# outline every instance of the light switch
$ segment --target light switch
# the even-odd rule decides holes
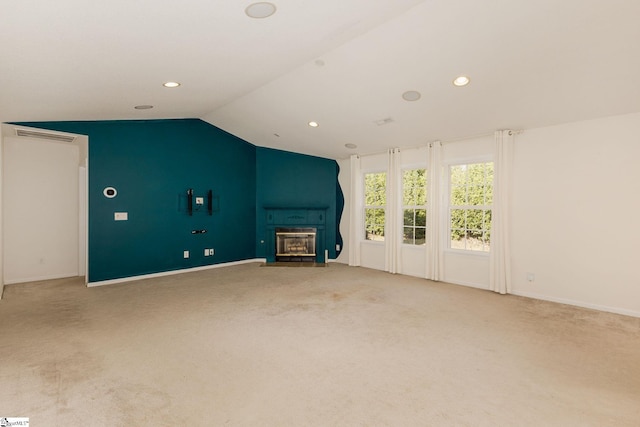
[[[196,197],[195,200],[196,205],[203,205],[204,203],[204,198],[202,197]]]
[[[124,221],[128,220],[128,212],[115,212],[114,216],[114,220],[117,221]]]

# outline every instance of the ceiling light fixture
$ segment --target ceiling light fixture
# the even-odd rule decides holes
[[[311,127],[314,127],[315,128],[319,126],[319,124],[318,123],[314,121],[311,121],[307,124]]]
[[[453,80],[453,84],[458,87],[466,86],[470,81],[469,77],[465,76],[459,76]]]
[[[411,90],[412,91],[407,91],[402,94],[402,98],[407,101],[413,102],[418,100],[422,97],[421,96],[420,92]]]
[[[181,84],[178,82],[169,81],[164,83],[163,86],[169,88],[175,88],[180,86]]]
[[[276,12],[276,7],[274,4],[267,2],[258,2],[250,5],[245,9],[245,14],[252,18],[259,19],[266,18],[272,15]]]
[[[154,106],[152,105],[138,105],[134,107],[134,108],[138,110],[145,110],[154,108]]]
[[[357,145],[352,143],[349,143],[345,144],[345,147],[349,149],[356,149],[357,147]]]

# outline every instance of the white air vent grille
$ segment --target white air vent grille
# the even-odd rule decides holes
[[[76,137],[72,135],[61,134],[57,133],[24,129],[17,128],[16,131],[16,135],[22,137],[27,137],[45,139],[69,143],[74,141]]]

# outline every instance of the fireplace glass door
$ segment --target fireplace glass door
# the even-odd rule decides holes
[[[276,261],[314,261],[316,254],[315,248],[316,246],[316,228],[276,228]]]

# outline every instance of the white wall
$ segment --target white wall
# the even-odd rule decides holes
[[[3,245],[2,243],[4,239],[3,218],[3,207],[2,203],[3,195],[3,178],[2,180],[3,172],[3,130],[4,130],[2,125],[0,125],[0,299],[2,299],[4,287],[4,276],[3,253]]]
[[[626,314],[640,317],[640,270],[637,266],[640,252],[640,227],[636,225],[640,204],[640,113],[527,130],[515,138],[511,212],[512,276],[514,294]],[[444,281],[485,289],[489,289],[489,258],[484,254],[466,254],[443,249]],[[443,164],[447,164],[493,156],[493,136],[443,144]],[[366,242],[362,246],[362,266],[384,270],[384,246]],[[403,247],[402,255],[410,265],[403,268],[406,274],[419,275],[421,253],[410,252]],[[379,156],[362,156],[363,173],[377,168],[386,169],[386,162]],[[339,162],[342,170],[340,181],[344,191],[346,208],[349,204],[349,160]],[[349,234],[348,210],[340,226],[346,241]],[[339,259],[348,264],[348,251],[344,250]],[[527,273],[534,273],[534,282],[527,281]]]
[[[14,283],[62,277],[77,276],[79,271],[79,256],[78,171],[80,152],[78,145],[24,138],[5,137],[3,165],[4,171],[3,187],[4,207],[4,283]]]
[[[640,250],[640,228],[637,223],[640,206],[640,114],[632,114],[529,130],[516,137],[514,167],[512,241],[514,293],[534,297],[640,316],[640,271],[638,267]],[[527,271],[536,275],[532,283],[526,280]]]

